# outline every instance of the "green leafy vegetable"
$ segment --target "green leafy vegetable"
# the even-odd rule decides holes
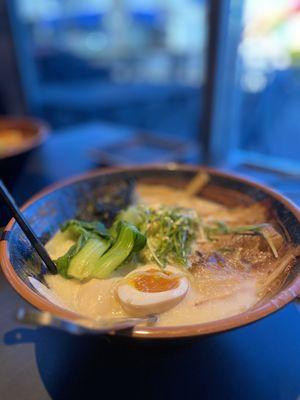
[[[108,231],[102,223],[98,222],[86,222],[72,219],[74,220],[70,220],[61,227],[61,231],[70,233],[70,236],[74,238],[77,242],[67,251],[68,252],[54,261],[60,274],[66,278],[74,277],[78,279],[83,279],[87,277],[89,273],[88,267],[90,264],[90,259],[93,258],[95,250],[98,257],[101,256],[111,243],[111,239]],[[92,247],[94,248],[94,252],[88,251]]]
[[[117,217],[117,220],[121,220],[129,222],[134,225],[138,227],[142,225],[145,220],[146,216],[145,215],[145,208],[141,206],[131,206],[126,209],[120,212]]]
[[[100,258],[109,248],[111,243],[107,240],[100,239],[99,237],[92,237],[88,239],[84,245],[77,254],[73,255],[73,256],[70,260],[68,270],[68,276],[81,280],[89,278],[93,271],[95,265],[99,262]]]
[[[74,235],[77,240],[75,244],[69,249],[67,253],[55,261],[60,274],[66,278],[75,278],[79,280],[87,279],[92,277],[105,278],[125,261],[131,253],[137,252],[145,246],[146,240],[145,236],[141,234],[135,226],[127,222],[122,221],[118,221],[109,232],[103,224],[97,222],[89,223],[75,220],[71,220],[62,227],[62,231],[67,231]]]
[[[63,276],[65,278],[69,278],[68,271],[69,265],[72,258],[81,250],[85,243],[86,243],[87,239],[84,235],[81,235],[75,244],[71,246],[69,250],[65,254],[54,261],[57,267],[59,274]]]
[[[162,206],[158,208],[140,205],[131,207],[119,214],[118,218],[122,219],[135,224],[147,238],[147,246],[142,255],[146,261],[155,261],[159,266],[164,267],[167,263],[178,265],[182,265],[187,266],[192,243],[196,236],[199,226],[199,218],[196,212],[188,208],[173,206]]]
[[[67,230],[71,233],[76,236],[93,234],[101,237],[109,239],[110,237],[109,233],[105,226],[105,225],[100,222],[88,222],[77,220],[72,219],[67,222],[61,227],[61,231],[67,231]]]
[[[95,278],[100,278],[102,279],[107,277],[127,259],[131,253],[139,251],[143,249],[146,243],[146,237],[140,233],[138,229],[133,225],[127,222],[123,221],[118,221],[115,228],[117,233],[117,238],[115,242],[111,248],[99,259],[95,265],[91,276]]]

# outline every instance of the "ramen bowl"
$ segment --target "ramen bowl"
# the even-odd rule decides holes
[[[99,170],[61,182],[47,188],[30,199],[22,208],[24,214],[43,243],[47,242],[57,231],[62,223],[69,219],[76,218],[84,219],[92,217],[89,213],[96,208],[90,206],[98,199],[108,194],[112,189],[125,181],[133,179],[140,183],[166,185],[182,189],[200,171],[205,171],[210,177],[208,184],[201,190],[201,197],[232,207],[240,205],[247,206],[259,201],[265,202],[273,216],[284,230],[291,243],[295,245],[300,245],[300,216],[298,208],[281,195],[264,186],[234,175],[210,169],[188,166],[173,165]],[[237,315],[215,321],[189,325],[161,327],[151,326],[138,326],[130,331],[126,331],[126,335],[135,338],[154,338],[167,339],[183,337],[192,337],[220,332],[243,326],[260,319],[278,310],[299,296],[300,290],[300,259],[296,256],[296,261],[281,286],[272,291],[251,308]],[[17,292],[32,305],[38,309],[52,313],[62,318],[76,319],[76,315],[72,312],[60,307],[41,295],[30,283],[30,276],[42,281],[45,273],[40,261],[17,224],[12,219],[5,229],[0,246],[0,255],[3,272],[10,283]]]

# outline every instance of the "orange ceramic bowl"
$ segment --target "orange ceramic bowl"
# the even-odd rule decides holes
[[[31,118],[25,118],[2,117],[0,120],[0,160],[2,160],[17,156],[21,154],[29,151],[41,144],[46,138],[50,129],[47,124],[39,120]],[[8,141],[8,139],[11,137],[16,139]],[[5,145],[6,140],[8,145]]]
[[[84,175],[67,180],[47,188],[30,199],[23,207],[23,211],[39,237],[45,242],[57,231],[61,223],[71,218],[77,217],[84,219],[92,216],[97,210],[97,203],[114,188],[119,187],[121,191],[123,183],[133,179],[139,182],[157,184],[163,184],[178,187],[186,185],[199,170],[200,167],[167,165],[130,168],[123,168],[94,171]],[[228,205],[235,206],[239,204],[247,205],[260,200],[267,202],[274,216],[284,228],[293,243],[300,244],[300,216],[299,209],[283,196],[264,186],[233,175],[210,169],[204,169],[210,174],[210,182],[200,194],[204,197]],[[187,326],[165,327],[137,327],[131,332],[126,334],[135,338],[162,338],[166,339],[182,337],[191,337],[220,332],[239,327],[258,320],[278,310],[299,296],[300,290],[300,261],[298,257],[295,266],[291,269],[287,278],[281,287],[247,311],[232,317],[221,320]],[[41,295],[31,285],[27,277],[33,276],[42,281],[44,272],[39,260],[16,223],[11,219],[5,230],[0,246],[0,257],[3,271],[9,282],[19,294],[35,307],[41,310],[50,312],[58,316],[74,319],[74,314],[55,305]]]

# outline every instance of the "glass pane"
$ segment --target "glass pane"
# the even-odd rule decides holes
[[[273,163],[275,167],[285,164],[291,167],[300,161],[300,21],[300,2],[293,0],[246,0],[244,11],[244,26],[242,40],[239,47],[239,87],[238,92],[240,111],[238,146],[244,152],[244,157],[251,156],[252,161],[258,160],[263,161],[266,155],[269,165]]]
[[[17,16],[20,22],[25,28],[25,37],[17,36],[17,41],[26,41],[32,63],[24,64],[24,80],[32,83],[27,86],[27,97],[32,108],[57,127],[69,125],[96,118],[149,130],[181,136],[197,137],[200,114],[200,89],[203,83],[204,54],[206,29],[205,24],[206,5],[204,0],[87,0],[83,1],[79,0],[18,0],[17,5]]]

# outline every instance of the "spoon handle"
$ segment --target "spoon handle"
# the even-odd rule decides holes
[[[138,318],[127,318],[105,319],[99,321],[95,321],[83,317],[75,321],[59,318],[48,312],[43,312],[35,310],[27,310],[23,308],[20,308],[17,313],[16,319],[20,322],[31,325],[40,326],[45,326],[65,331],[76,335],[89,334],[103,334],[115,331],[123,330],[132,328],[138,324],[145,323],[154,324],[157,320],[157,316],[150,316]]]

